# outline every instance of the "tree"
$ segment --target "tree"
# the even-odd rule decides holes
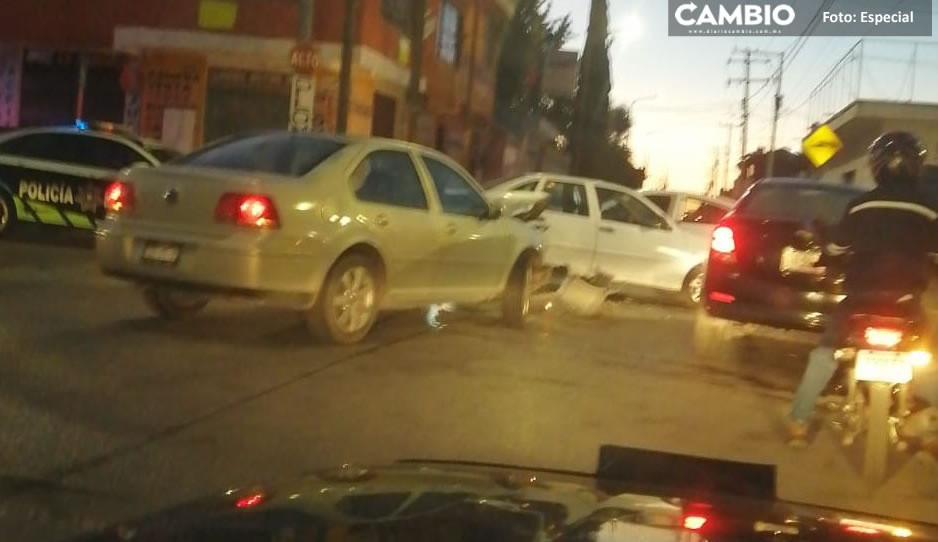
[[[553,20],[548,20],[549,6],[548,0],[520,0],[506,31],[502,42],[496,69],[496,109],[501,112],[510,112],[525,116],[539,112],[542,104],[542,90],[543,72],[548,56],[561,48],[569,37],[571,24],[568,16]]]
[[[580,70],[576,95],[572,102],[563,100],[553,102],[545,115],[554,123],[570,143],[571,161],[571,172],[577,175],[601,179],[636,188],[641,186],[645,178],[645,172],[634,167],[631,162],[631,153],[623,141],[631,126],[629,111],[623,107],[610,108],[609,95],[611,87],[608,51],[608,25],[606,0],[593,0],[586,44],[580,63]]]
[[[593,154],[599,149],[607,146],[609,135],[609,94],[611,87],[608,52],[608,21],[606,0],[592,0],[586,43],[581,59],[576,96],[574,100],[572,127],[570,138],[572,159],[571,169],[574,174],[586,176],[594,176],[596,160]]]
[[[609,124],[608,129],[610,133],[610,137],[620,141],[626,136],[631,127],[631,121],[630,114],[627,108],[619,106],[612,109],[609,113]]]

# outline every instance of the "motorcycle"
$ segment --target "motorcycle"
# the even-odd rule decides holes
[[[835,412],[833,427],[841,432],[841,444],[846,447],[852,446],[861,434],[866,433],[863,460],[863,477],[871,484],[879,484],[885,478],[890,448],[905,451],[919,432],[902,430],[913,411],[910,388],[915,368],[928,365],[932,358],[928,342],[930,331],[923,313],[921,296],[912,294],[886,293],[861,300],[853,299],[841,344],[835,351],[835,358],[840,364],[841,379],[836,387],[845,393],[842,399],[829,405]],[[823,269],[823,280],[839,282],[842,278],[842,267],[846,258],[832,259],[823,254],[821,247],[826,246],[827,228],[819,221],[811,221],[799,233],[806,246],[817,251],[820,257],[816,265]]]
[[[836,351],[836,359],[843,364],[846,393],[834,423],[835,427],[842,430],[842,445],[851,447],[862,432],[866,433],[863,463],[863,476],[870,484],[877,484],[884,480],[891,446],[902,452],[908,449],[910,433],[902,430],[912,411],[912,400],[909,390],[915,368],[930,364],[931,358],[926,339],[928,331],[920,310],[920,300],[917,296],[907,295],[893,301],[881,301],[857,306],[850,316],[843,346]]]

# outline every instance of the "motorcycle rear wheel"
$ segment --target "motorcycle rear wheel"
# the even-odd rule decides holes
[[[878,382],[869,384],[868,424],[864,455],[863,472],[864,478],[869,485],[878,485],[885,479],[890,443],[890,412],[892,397],[892,388],[891,384]]]

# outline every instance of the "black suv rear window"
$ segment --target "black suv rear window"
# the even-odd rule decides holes
[[[172,163],[176,165],[197,166],[233,170],[268,173],[286,176],[299,177],[311,171],[322,162],[344,147],[344,143],[330,138],[290,133],[254,135],[225,139],[193,153],[176,159]]]
[[[850,202],[858,196],[859,192],[832,188],[777,184],[757,186],[739,204],[736,210],[737,215],[751,218],[777,220],[799,221],[820,220],[827,224],[839,223]]]

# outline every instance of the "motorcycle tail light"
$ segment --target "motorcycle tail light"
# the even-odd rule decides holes
[[[912,365],[916,367],[923,367],[927,366],[931,363],[932,357],[931,353],[927,351],[921,350],[917,350],[919,351],[914,351],[907,354],[909,360]]]
[[[257,493],[238,499],[235,503],[235,507],[243,509],[246,508],[251,508],[261,503],[264,498],[264,494]]]
[[[707,516],[699,515],[688,515],[683,518],[683,526],[686,530],[697,531],[703,528],[707,524],[708,520]]]
[[[864,331],[864,338],[868,346],[884,348],[894,348],[900,343],[903,337],[902,331],[894,329],[878,327],[867,327]]]

